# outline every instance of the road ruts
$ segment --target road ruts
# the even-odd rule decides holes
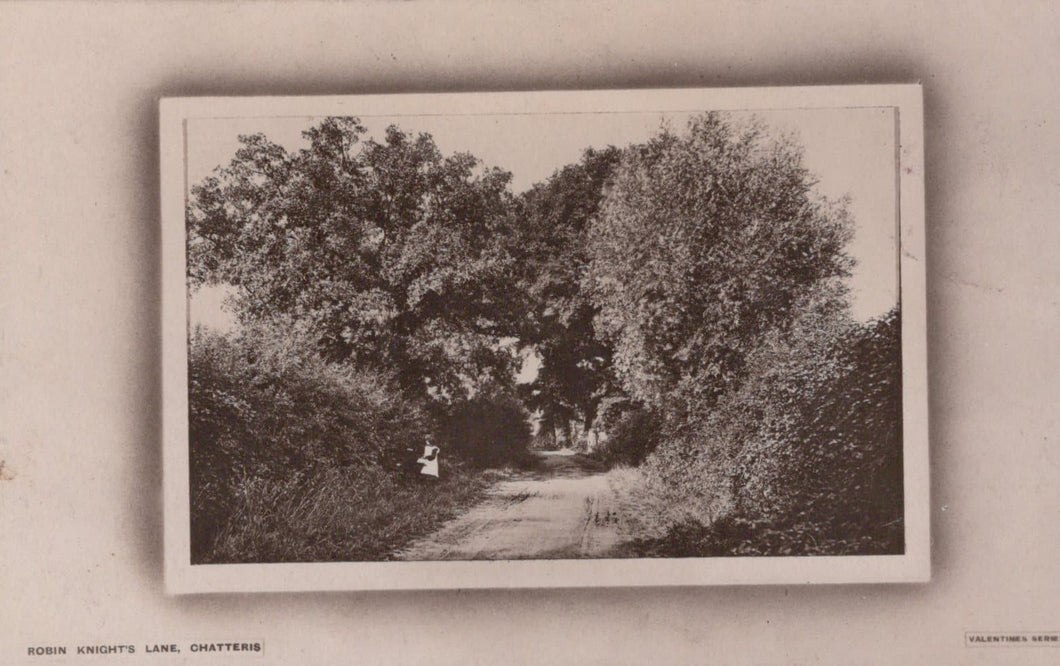
[[[497,483],[486,499],[463,515],[447,523],[434,533],[415,542],[399,554],[397,559],[416,560],[577,559],[618,556],[628,535],[616,498],[601,467],[583,455],[566,452],[539,453],[535,469]]]

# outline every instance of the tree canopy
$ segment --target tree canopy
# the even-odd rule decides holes
[[[243,144],[229,165],[193,188],[187,215],[189,234],[189,278],[193,285],[209,282],[235,285],[238,314],[244,322],[290,315],[313,334],[325,359],[395,369],[402,387],[411,393],[459,396],[478,385],[511,380],[516,356],[499,341],[514,332],[517,319],[513,298],[513,261],[506,242],[512,201],[509,172],[483,166],[466,152],[443,156],[429,134],[412,136],[391,125],[381,141],[363,139],[367,129],[354,117],[330,117],[303,133],[310,147],[291,153],[260,134],[239,137]]]
[[[683,136],[665,129],[648,141],[622,149],[587,150],[582,158],[516,198],[509,190],[510,173],[483,165],[469,153],[442,154],[429,134],[410,135],[391,125],[380,140],[370,139],[356,117],[330,117],[304,132],[309,147],[291,153],[260,134],[240,137],[242,144],[231,163],[193,189],[188,209],[190,281],[234,284],[239,315],[245,323],[282,317],[309,331],[325,359],[388,370],[408,394],[460,398],[489,385],[512,385],[518,362],[515,345],[533,348],[541,357],[539,376],[523,397],[556,423],[576,418],[589,427],[604,396],[620,392],[633,401],[674,412],[708,406],[741,379],[747,354],[764,334],[785,328],[805,301],[825,294],[839,302],[852,261],[843,249],[853,233],[844,203],[817,197],[795,140],[771,137],[760,123],[736,124],[720,113],[694,116]]]
[[[590,291],[598,311],[593,325],[614,346],[613,369],[632,398],[676,413],[710,405],[741,378],[746,355],[764,333],[787,326],[798,307],[823,282],[848,275],[853,260],[843,252],[853,230],[844,203],[827,201],[812,194],[814,182],[802,162],[802,152],[792,139],[769,137],[760,123],[735,124],[716,112],[693,117],[684,136],[665,130],[646,143],[626,149],[591,227],[588,242]]]
[[[616,147],[600,150],[586,149],[580,162],[566,166],[525,193],[519,202],[521,272],[527,304],[520,340],[522,344],[533,347],[541,359],[538,376],[531,386],[528,401],[532,407],[542,409],[546,422],[558,426],[575,417],[588,427],[595,418],[598,403],[610,384],[610,347],[595,334],[593,323],[596,309],[583,285],[589,257],[586,240],[591,219],[597,212],[606,183],[622,154]]]

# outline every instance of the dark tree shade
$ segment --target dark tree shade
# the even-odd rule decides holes
[[[562,428],[571,417],[577,417],[587,427],[593,422],[599,402],[610,383],[610,349],[594,332],[593,321],[596,311],[583,287],[588,261],[586,239],[591,219],[597,212],[607,182],[620,157],[619,149],[611,147],[601,150],[586,149],[580,162],[565,167],[524,194],[520,200],[522,277],[528,305],[520,342],[535,348],[541,359],[541,366],[529,398],[530,405],[543,409],[546,423]]]

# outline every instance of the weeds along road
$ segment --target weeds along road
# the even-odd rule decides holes
[[[495,485],[485,500],[463,515],[447,523],[434,533],[417,541],[398,554],[398,559],[412,560],[541,559],[620,557],[629,554],[627,545],[635,536],[636,491],[630,485],[630,476],[605,472],[602,467],[582,454],[563,451],[534,453],[537,458],[533,470],[516,473]]]

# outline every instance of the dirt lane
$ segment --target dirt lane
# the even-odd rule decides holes
[[[627,519],[623,503],[601,467],[581,454],[566,452],[540,452],[534,469],[497,483],[490,491],[488,498],[465,514],[447,523],[438,531],[414,543],[399,554],[398,559],[411,560],[539,559],[617,557],[625,552],[623,544],[632,539],[631,521]]]

